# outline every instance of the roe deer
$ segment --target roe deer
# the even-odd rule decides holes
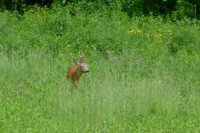
[[[85,73],[89,72],[89,70],[86,63],[85,63],[83,54],[81,55],[80,56],[80,61],[76,63],[76,65],[70,67],[67,73],[67,75],[66,75],[68,80],[70,80],[73,84],[77,84],[82,74]]]

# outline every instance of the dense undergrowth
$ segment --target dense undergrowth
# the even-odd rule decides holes
[[[126,14],[119,12],[96,12],[88,14],[79,12],[74,16],[70,16],[70,10],[67,8],[59,8],[48,10],[38,8],[25,12],[23,16],[7,12],[0,13],[0,96],[0,132],[12,132],[103,132],[193,132],[199,132],[200,112],[200,91],[199,93],[200,79],[199,75],[200,69],[200,37],[200,23],[196,20],[188,20],[176,21],[169,18],[150,17],[138,17],[130,19]],[[83,75],[78,88],[72,95],[69,90],[70,86],[65,77],[68,68],[78,56],[79,50],[85,54],[90,69],[90,73]]]

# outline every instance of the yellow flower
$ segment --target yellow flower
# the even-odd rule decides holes
[[[135,33],[135,30],[130,30],[127,32],[131,33]]]
[[[143,33],[143,31],[141,30],[136,30],[137,33]]]
[[[135,29],[137,30],[135,30],[133,29],[128,31],[129,33],[140,34],[144,32],[141,30]]]

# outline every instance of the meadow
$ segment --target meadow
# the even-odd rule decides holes
[[[117,11],[109,12],[106,11],[102,12],[87,13],[77,12],[76,16],[71,16],[69,8],[57,8],[49,10],[37,8],[26,12],[21,16],[14,13],[4,12],[0,12],[0,133],[18,133],[29,132],[42,133],[46,132],[71,133],[77,132],[92,133],[108,132],[115,133],[149,132],[156,133],[187,132],[196,133],[200,132],[200,53],[200,24],[199,20],[175,20],[167,18],[147,16],[129,18],[126,14]],[[78,87],[72,95],[70,91],[70,84],[66,77],[67,68],[74,63],[74,59],[78,59],[78,51],[84,53],[90,72],[82,76]]]

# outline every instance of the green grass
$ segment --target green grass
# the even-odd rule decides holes
[[[80,132],[151,132],[200,132],[199,124],[200,122],[200,93],[199,88],[200,84],[199,79],[200,67],[199,40],[199,21],[195,22],[191,20],[173,22],[161,18],[145,17],[130,19],[124,14],[117,12],[113,13],[111,17],[104,13],[96,13],[87,15],[80,13],[73,17],[68,15],[68,9],[58,9],[56,10],[26,12],[24,16],[19,18],[6,12],[0,14],[0,54],[0,131],[5,133],[12,132]],[[78,87],[72,95],[70,92],[70,85],[65,76],[69,66],[73,64],[73,59],[78,57],[77,55],[78,51],[84,51],[91,72],[82,76]]]
[[[195,77],[188,76],[188,79],[181,75],[176,74],[172,71],[167,69],[162,70],[155,68],[154,72],[145,77],[140,74],[141,68],[132,63],[125,67],[121,61],[113,63],[103,59],[94,62],[89,62],[90,68],[90,73],[83,75],[78,88],[71,95],[69,83],[65,77],[68,62],[64,63],[64,59],[53,58],[48,55],[44,59],[42,54],[30,53],[26,59],[14,59],[1,55],[1,84],[3,85],[1,89],[1,130],[4,132],[163,132],[197,132],[200,130],[198,124],[200,120],[199,115],[200,103],[197,79],[190,80]],[[198,76],[199,75],[194,74],[190,76]]]

